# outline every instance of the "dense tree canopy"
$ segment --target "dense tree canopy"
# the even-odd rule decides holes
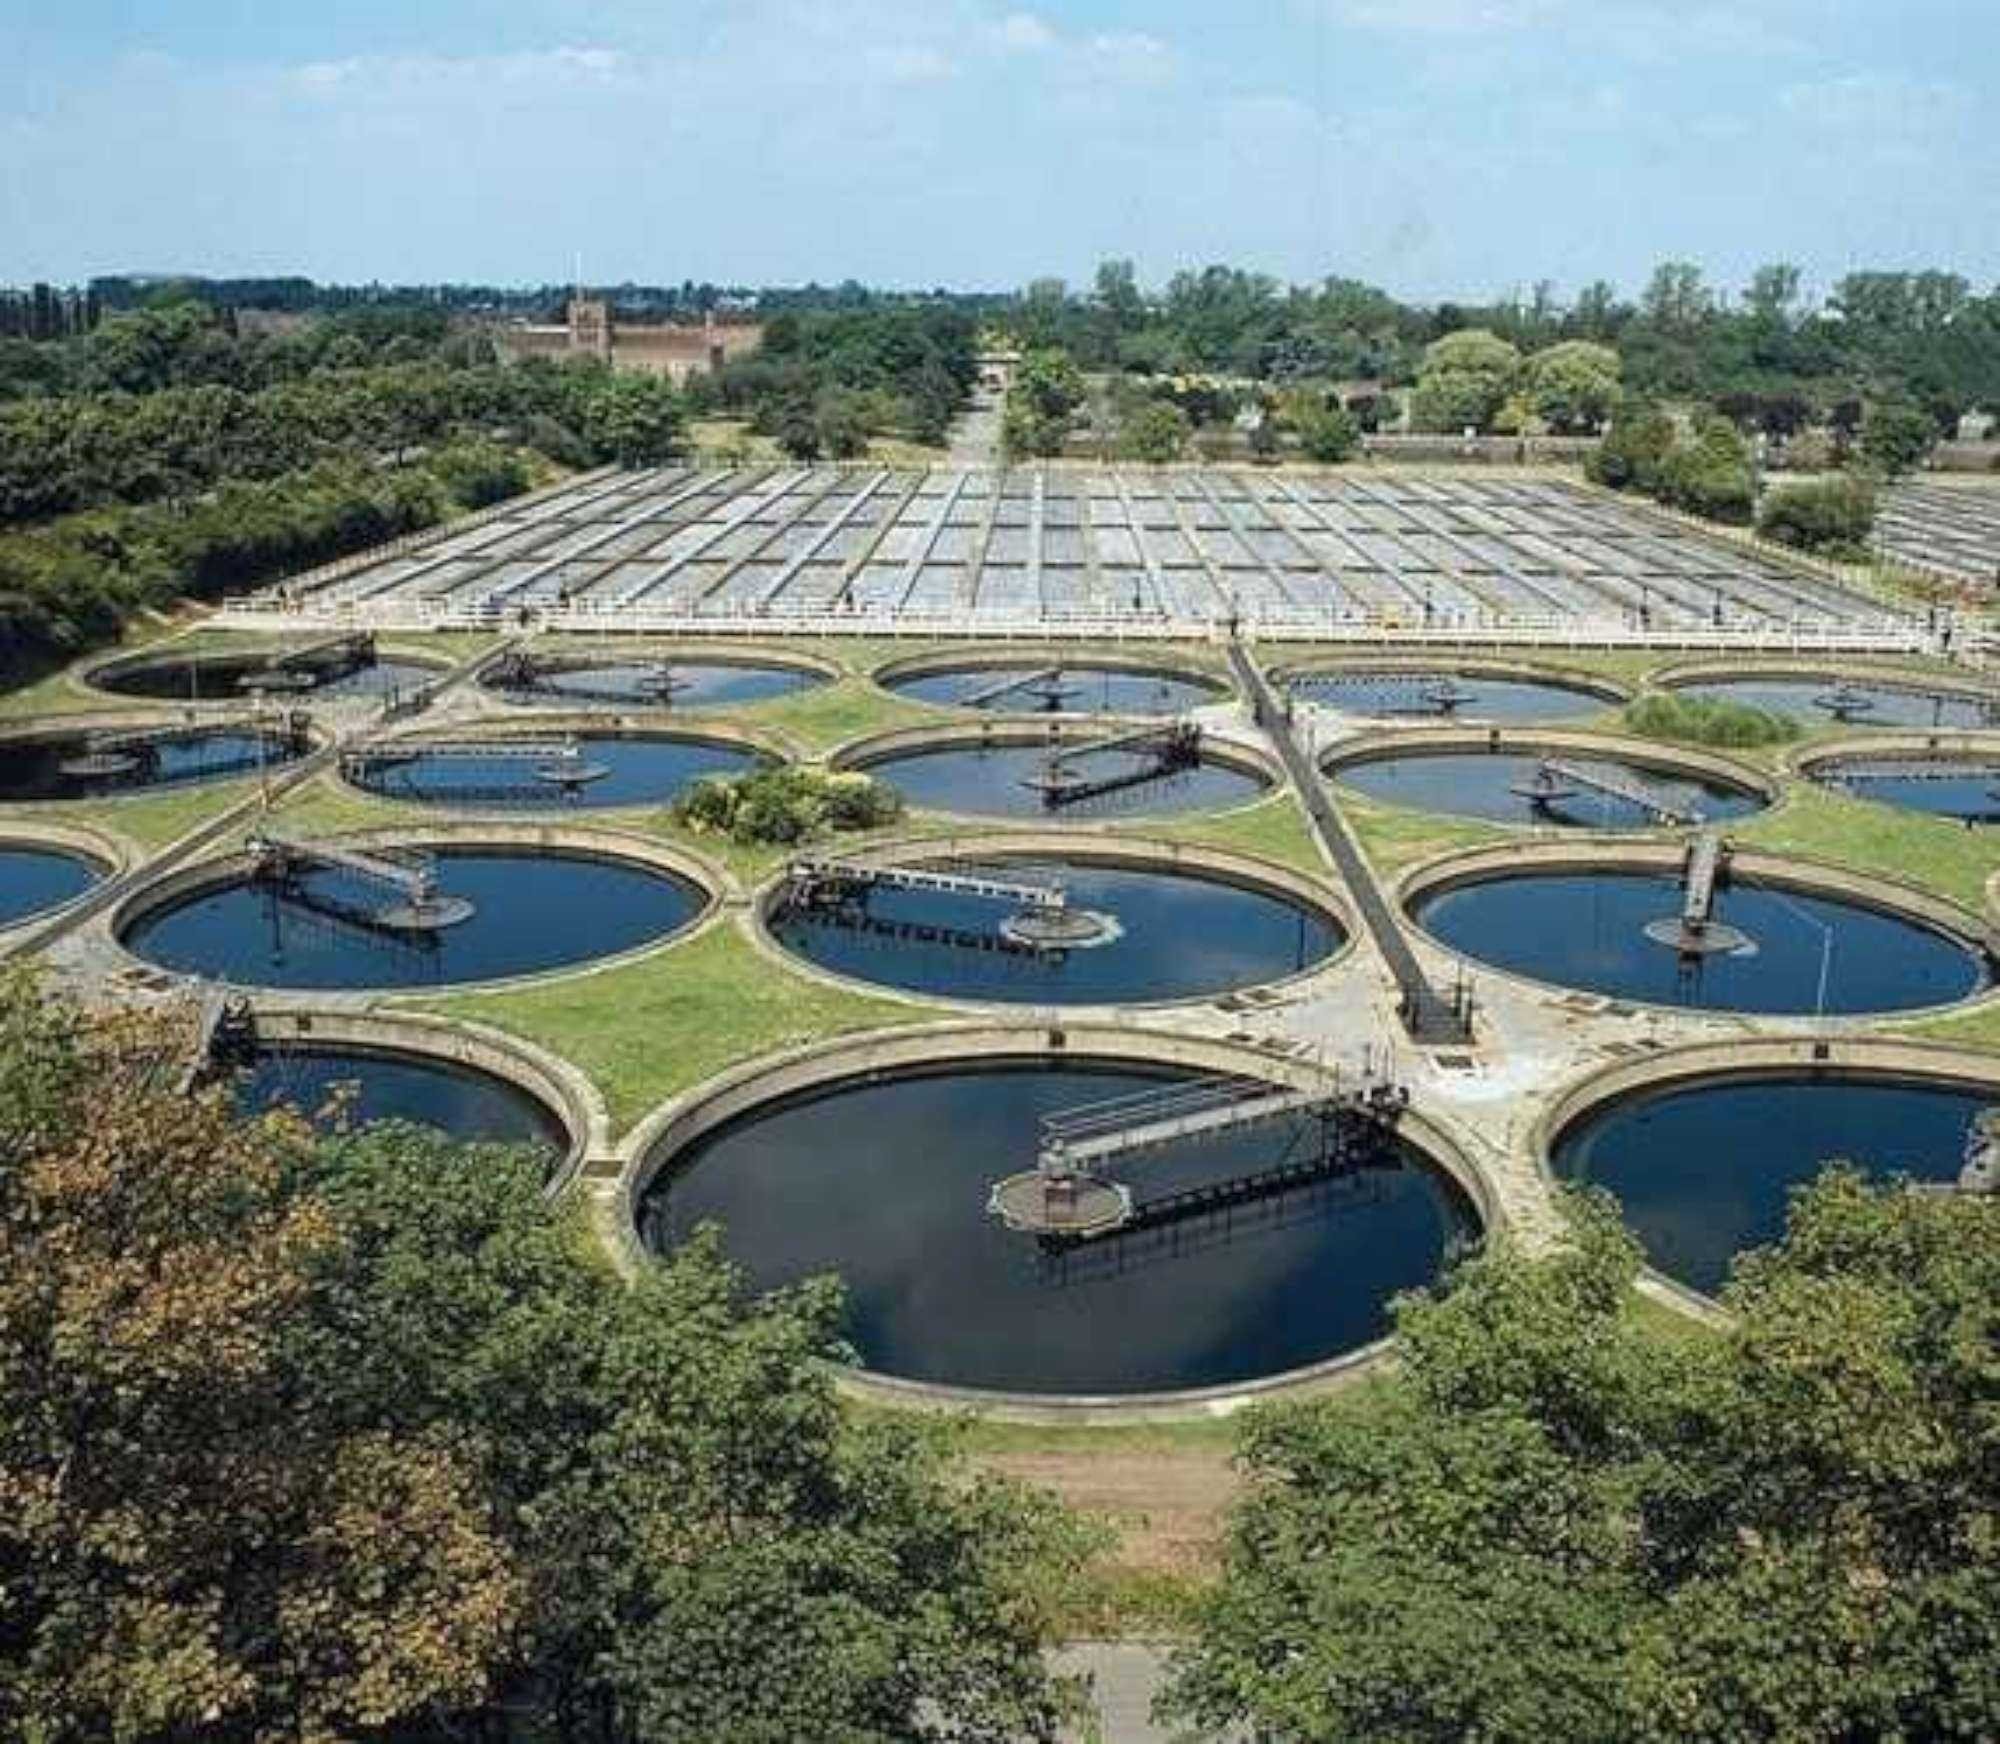
[[[1369,1396],[1260,1413],[1245,1448],[1257,1482],[1235,1525],[1227,1574],[1179,1671],[1178,1706],[1194,1719],[1297,1740],[1513,1740],[1984,1739],[2000,1733],[2000,1665],[1989,1636],[1999,1596],[2000,1201],[1879,1188],[1837,1172],[1797,1202],[1785,1246],[1742,1261],[1727,1297],[1735,1322],[1710,1336],[1662,1337],[1629,1310],[1638,1254],[1604,1202],[1582,1205],[1572,1252],[1534,1264],[1501,1250],[1466,1265],[1445,1292],[1401,1308],[1402,1372]]]
[[[222,1089],[183,1099],[169,1037],[149,1020],[89,1028],[18,981],[0,987],[0,1681],[0,1734],[49,1744],[236,1744],[236,1740],[493,1737],[502,1707],[534,1735],[609,1744],[796,1739],[1049,1738],[1059,1694],[1041,1668],[1036,1577],[1082,1542],[1048,1505],[954,1469],[932,1430],[849,1420],[828,1379],[839,1304],[830,1284],[749,1303],[710,1242],[697,1241],[629,1286],[587,1258],[579,1226],[545,1207],[534,1153],[454,1145],[423,1129],[384,1126],[317,1143],[295,1119],[237,1120]]]

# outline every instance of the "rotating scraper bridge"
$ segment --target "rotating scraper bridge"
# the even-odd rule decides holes
[[[1541,478],[1379,477],[1206,468],[889,469],[854,467],[669,468],[590,475],[478,518],[306,576],[229,609],[229,623],[294,628],[301,619],[350,628],[490,627],[519,622],[585,632],[714,631],[776,624],[816,633],[1191,635],[1227,630],[1335,638],[1675,641],[1720,647],[1923,649],[1935,628],[1823,572],[1791,565],[1571,483]]]

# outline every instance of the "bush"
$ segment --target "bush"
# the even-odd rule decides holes
[[[1304,415],[1299,422],[1299,435],[1304,452],[1314,462],[1325,465],[1340,464],[1353,456],[1359,446],[1360,432],[1355,419],[1344,407],[1329,407]]]
[[[1163,400],[1147,400],[1126,418],[1120,432],[1118,446],[1120,457],[1146,463],[1163,464],[1178,460],[1185,453],[1191,433],[1188,417],[1178,406]]]
[[[850,833],[883,827],[902,816],[902,797],[892,788],[861,772],[824,772],[786,767],[759,769],[734,777],[708,777],[696,783],[676,802],[672,814],[677,822],[698,834],[722,834],[744,846],[795,846],[829,833]]]
[[[1723,699],[1690,698],[1669,693],[1644,697],[1628,706],[1624,715],[1626,727],[1641,736],[1669,742],[1725,748],[1745,748],[1785,742],[1800,736],[1801,726],[1790,716]]]
[[[1877,508],[1874,491],[1863,479],[1841,477],[1818,482],[1780,486],[1772,491],[1759,510],[1758,529],[1765,537],[1801,550],[1854,559],[1865,558]]]

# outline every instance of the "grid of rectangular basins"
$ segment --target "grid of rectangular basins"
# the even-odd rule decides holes
[[[1312,475],[1197,468],[907,472],[772,466],[721,471],[672,468],[594,480],[343,575],[318,597],[360,602],[405,600],[501,611],[578,602],[610,615],[970,614],[1009,618],[1341,619],[1470,624],[1493,618],[1585,616],[1659,625],[1868,617],[1882,609],[1867,597],[1555,480]]]
[[[1908,481],[1885,493],[1878,507],[1876,541],[1892,559],[1945,571],[1971,582],[2000,586],[2000,488],[1970,484],[1954,485]]]

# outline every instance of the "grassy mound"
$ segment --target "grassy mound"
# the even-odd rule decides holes
[[[1748,748],[1785,742],[1799,737],[1803,728],[1792,717],[1729,700],[1680,697],[1671,693],[1644,697],[1625,708],[1624,721],[1629,730],[1641,736],[1676,743],[1722,748]]]

